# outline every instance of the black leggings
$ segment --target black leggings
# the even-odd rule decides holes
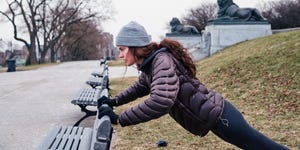
[[[288,148],[275,142],[253,128],[248,124],[240,112],[229,102],[225,100],[224,109],[220,119],[218,121],[216,126],[211,131],[216,135],[225,141],[234,145],[242,149],[249,150],[287,150]]]

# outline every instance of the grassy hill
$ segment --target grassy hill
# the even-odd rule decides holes
[[[286,145],[292,149],[298,149],[300,146],[300,111],[299,107],[300,103],[300,30],[297,31],[287,32],[243,42],[227,48],[210,57],[196,63],[198,71],[197,76],[206,86],[220,93],[227,99],[233,103],[244,115],[247,121],[254,127],[269,137],[282,144]],[[113,145],[114,149],[157,149],[156,142],[161,139],[166,140],[169,144],[165,149],[239,149],[224,142],[211,133],[202,138],[189,134],[167,115],[158,119],[145,123],[133,126],[122,128],[119,126],[115,126],[117,136],[116,141]],[[119,91],[124,89],[137,78],[129,78],[127,79],[111,79],[112,96]],[[117,112],[136,104],[142,99],[127,105],[116,108]]]

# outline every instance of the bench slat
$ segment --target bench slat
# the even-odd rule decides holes
[[[77,105],[84,105],[93,106],[97,106],[97,101],[102,91],[102,89],[86,88],[79,90],[79,93],[75,95],[76,96],[72,99],[71,103]]]
[[[76,136],[74,137],[74,141],[73,145],[71,149],[73,150],[77,150],[78,145],[79,147],[80,138],[83,132],[83,127],[78,127],[78,130]]]
[[[87,84],[93,86],[100,86],[104,83],[102,83],[103,79],[102,77],[91,77],[87,80],[89,81],[86,81]]]
[[[56,126],[49,132],[47,137],[44,139],[43,143],[39,146],[38,150],[55,150],[59,149],[59,150],[63,149],[68,150],[86,150],[90,149],[92,135],[92,131],[94,131],[90,128],[77,127],[69,126],[64,126],[58,127]]]
[[[60,143],[58,149],[64,149],[65,146],[67,141],[72,139],[69,139],[69,135],[70,135],[72,131],[72,127],[67,127],[66,131],[63,135]]]
[[[92,132],[93,130],[89,128],[84,128],[83,133],[84,133],[81,138],[81,142],[79,146],[79,149],[77,150],[86,150],[90,149],[92,138]]]
[[[48,140],[44,140],[42,144],[40,146],[39,144],[39,148],[37,149],[41,150],[44,150],[49,149],[53,142],[54,141],[49,139],[55,139],[55,138],[60,131],[61,129],[61,127],[53,127],[55,128],[51,128],[53,129],[48,133],[46,138],[44,138]]]
[[[93,72],[90,74],[96,77],[103,77],[103,72]]]
[[[54,138],[54,143],[50,146],[52,147],[49,147],[50,150],[54,150],[58,148],[56,147],[58,147],[60,142],[62,139],[62,137],[67,128],[68,127],[62,127],[60,131],[58,133],[55,139]]]
[[[94,76],[90,77],[86,82],[87,84],[94,88],[98,86],[101,86],[103,88],[108,88],[108,69],[107,69],[103,71],[102,76],[103,77],[98,77]]]
[[[74,137],[75,137],[78,130],[77,126],[76,128],[75,126],[71,132],[70,137],[69,135],[70,138],[67,143],[65,147],[66,150],[67,150],[71,149],[72,143],[73,145]]]

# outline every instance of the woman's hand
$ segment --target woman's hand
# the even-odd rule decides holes
[[[102,117],[107,115],[107,117],[108,115],[112,124],[118,124],[118,117],[119,117],[118,115],[114,113],[113,109],[110,107],[104,106],[100,106],[102,107],[98,108],[98,119],[101,119]]]
[[[116,100],[115,99],[111,99],[105,96],[102,96],[102,97],[98,99],[98,108],[100,108],[103,104],[107,104],[109,107],[113,108],[113,106],[117,106]]]

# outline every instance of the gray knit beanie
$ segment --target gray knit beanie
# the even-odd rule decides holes
[[[144,27],[141,25],[133,21],[131,21],[131,22],[124,26],[122,28],[118,34],[116,38],[116,45],[119,46],[126,46],[131,47],[129,46],[135,47],[139,47],[146,46],[150,44],[151,38],[147,33]]]

